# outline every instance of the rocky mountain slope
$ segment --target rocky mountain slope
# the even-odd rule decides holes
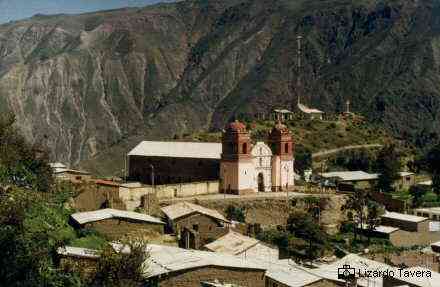
[[[0,112],[13,111],[22,130],[28,138],[51,148],[54,159],[74,164],[91,157],[111,146],[129,142],[134,138],[169,138],[196,131],[217,129],[233,117],[249,118],[279,106],[292,106],[298,95],[296,64],[296,35],[304,35],[304,101],[329,113],[341,110],[345,101],[350,98],[354,110],[382,123],[397,135],[407,139],[419,139],[417,143],[422,145],[435,140],[440,129],[438,118],[440,114],[440,4],[433,0],[392,0],[386,1],[360,0],[194,0],[152,6],[140,9],[126,9],[71,16],[63,15],[41,16],[0,26]]]

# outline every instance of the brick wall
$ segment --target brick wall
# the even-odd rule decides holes
[[[158,287],[200,287],[200,281],[213,281],[216,279],[223,283],[237,284],[242,287],[265,287],[265,282],[264,275],[265,271],[261,270],[242,269],[210,266],[211,267],[205,267],[168,274],[169,275],[158,279]]]
[[[117,239],[126,236],[147,236],[155,233],[164,234],[164,226],[159,224],[129,221],[124,219],[108,219],[90,223],[85,225],[86,228],[90,228],[95,230],[111,239]]]

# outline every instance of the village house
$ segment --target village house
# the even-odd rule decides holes
[[[148,279],[152,284],[152,286],[165,287],[200,287],[201,282],[217,280],[220,284],[233,284],[245,287],[265,287],[265,268],[256,262],[242,259],[242,258],[224,254],[203,251],[189,250],[173,247],[157,245],[149,245],[150,257],[147,261],[148,269]]]
[[[145,141],[141,143],[128,153],[127,158],[129,179],[152,185],[178,184],[194,182],[200,183],[218,181],[218,191],[233,194],[241,194],[261,192],[282,191],[294,188],[294,145],[293,138],[288,128],[279,122],[273,128],[268,136],[267,143],[263,142],[252,143],[245,124],[235,121],[227,125],[222,135],[222,143],[176,142],[157,142]]]
[[[217,211],[187,202],[182,202],[168,206],[162,208],[162,212],[166,215],[168,230],[177,236],[180,247],[192,249],[200,249],[204,245],[228,233],[230,225],[230,222],[221,214]]]
[[[57,249],[57,258],[59,262],[59,266],[64,270],[70,272],[74,272],[80,274],[84,278],[88,278],[93,275],[96,270],[97,265],[97,261],[99,257],[97,250],[90,249],[77,247],[65,246]]]
[[[77,170],[68,168],[67,166],[61,163],[49,163],[50,167],[52,168],[54,177],[58,180],[63,181],[68,181],[74,183],[80,183],[90,181],[92,180],[92,174],[86,171]]]
[[[339,270],[344,270],[346,265],[355,270],[356,284],[350,286],[369,287],[373,286],[390,287],[402,287],[406,286],[413,287],[427,287],[438,286],[438,282],[440,282],[440,274],[423,267],[414,267],[402,269],[388,265],[384,263],[365,258],[355,254],[350,254],[333,263],[323,265],[313,272],[318,275],[334,282],[338,279],[338,274]],[[382,275],[385,271],[390,276],[367,276],[375,271],[378,275],[379,271]],[[410,273],[414,275],[409,275]]]
[[[319,173],[316,179],[321,182],[324,186],[328,186],[335,187],[342,191],[353,191],[354,189],[371,188],[375,185],[380,175],[376,173],[369,173],[362,171],[336,171],[334,172]],[[394,182],[393,186],[398,190],[408,190],[412,186],[416,184],[415,179],[415,174],[411,172],[399,172],[399,178]]]
[[[292,120],[293,118],[294,113],[293,112],[286,109],[274,109],[272,115],[272,119],[275,121],[280,121],[284,122],[285,121]]]
[[[109,238],[114,240],[122,238],[126,236],[132,236],[136,237],[141,236],[156,236],[164,233],[164,229],[165,223],[159,219],[145,214],[134,212],[111,209],[101,209],[96,211],[82,212],[71,214],[70,222],[74,227],[82,229],[92,229]]]
[[[266,244],[254,238],[249,237],[233,231],[229,231],[227,234],[210,243],[206,244],[203,248],[205,250],[215,252],[228,254],[238,256],[245,258],[262,258],[269,261],[277,261],[279,258],[279,253],[278,248],[269,246]]]
[[[298,102],[297,107],[298,111],[304,116],[311,120],[323,120],[323,118],[324,112],[314,108],[310,108]]]
[[[414,215],[426,217],[434,221],[440,221],[440,207],[433,207],[431,208],[419,208],[414,210],[413,213]]]
[[[409,232],[429,232],[429,219],[425,217],[415,216],[413,215],[394,212],[387,212],[381,216],[381,224],[387,226],[396,227]]]

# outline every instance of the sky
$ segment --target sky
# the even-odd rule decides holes
[[[50,14],[69,13],[74,14],[108,9],[112,9],[124,7],[130,7],[143,6],[159,2],[166,2],[168,1],[154,0],[0,0],[0,23],[5,23],[12,20],[17,20],[30,17],[36,14]]]

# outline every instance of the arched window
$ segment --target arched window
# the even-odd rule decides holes
[[[261,146],[259,149],[259,154],[262,155],[263,151]]]
[[[285,143],[285,153],[289,153],[289,144],[287,143]]]
[[[263,159],[261,156],[259,159],[259,165],[262,166],[263,166]]]
[[[247,154],[247,143],[243,143],[242,148],[242,152],[245,154]]]

